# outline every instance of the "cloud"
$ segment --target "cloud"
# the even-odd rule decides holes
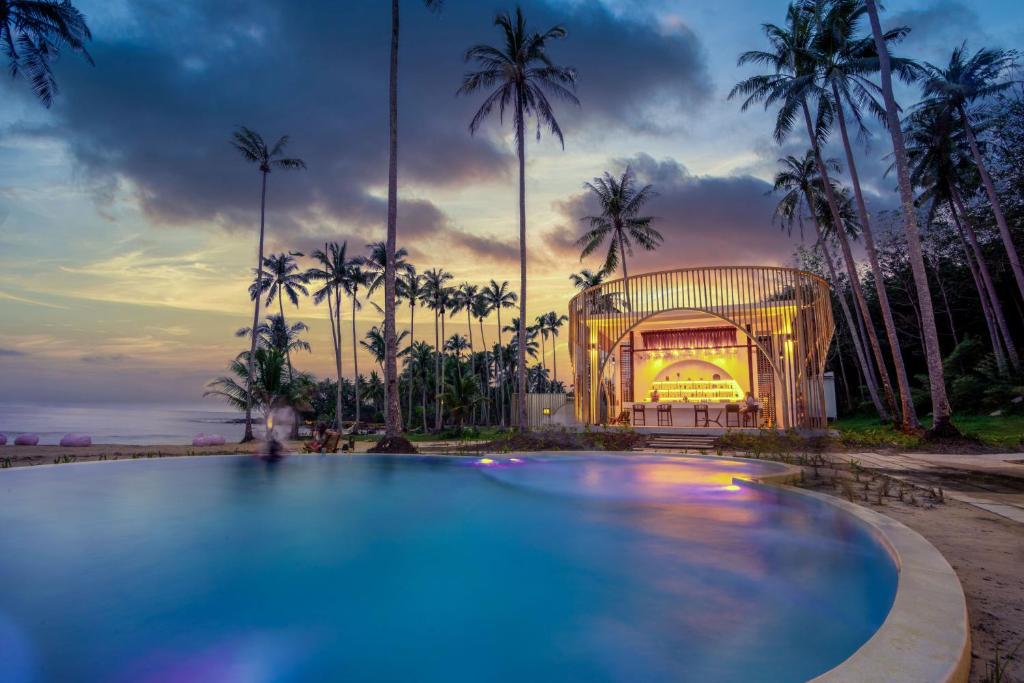
[[[292,135],[286,152],[306,159],[307,172],[274,171],[268,179],[268,221],[278,235],[316,235],[316,225],[342,223],[348,232],[379,235],[384,223],[387,158],[387,93],[388,3],[339,4],[325,0],[297,3],[284,0],[158,2],[145,0],[128,6],[109,27],[93,26],[95,67],[71,59],[61,62],[62,100],[45,132],[66,142],[73,159],[103,205],[116,193],[133,195],[150,219],[158,223],[249,227],[256,224],[260,182],[256,167],[247,168],[227,142],[232,129],[242,123],[262,132],[271,142],[284,132]],[[533,27],[566,24],[570,37],[551,47],[558,62],[579,67],[580,112],[563,105],[563,128],[614,125],[639,129],[656,127],[652,108],[669,106],[685,111],[698,107],[710,94],[704,51],[697,36],[682,22],[655,26],[652,19],[616,17],[598,0],[555,5],[553,0],[526,0],[522,5]],[[449,0],[440,16],[413,5],[403,10],[400,97],[400,170],[402,182],[434,189],[509,180],[514,159],[497,123],[473,138],[466,126],[480,99],[454,97],[463,73],[462,50],[475,42],[498,40],[491,5],[473,0]],[[403,235],[438,234],[446,218],[430,199],[404,199],[401,206]]]
[[[118,364],[128,359],[128,356],[123,354],[115,353],[113,354],[89,354],[81,356],[80,360],[85,363],[106,365],[107,364]]]
[[[772,221],[776,199],[770,195],[771,186],[763,180],[750,176],[695,176],[676,160],[669,158],[657,160],[644,153],[631,158],[613,160],[608,166],[618,174],[629,164],[640,182],[652,184],[656,193],[647,206],[648,213],[656,217],[654,227],[664,236],[664,243],[654,252],[636,251],[629,261],[631,269],[643,271],[692,266],[777,264],[788,263],[797,242],[784,234]],[[585,230],[580,217],[600,212],[590,193],[580,193],[558,206],[567,221],[565,228],[547,236],[547,244],[552,251],[578,258],[579,250],[574,243]],[[599,250],[594,259],[583,264],[588,267],[599,266],[605,252]]]
[[[15,349],[4,348],[0,348],[0,357],[21,357],[26,356],[29,354],[26,352]]]

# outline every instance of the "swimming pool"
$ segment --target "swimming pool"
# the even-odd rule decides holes
[[[765,473],[762,463],[729,459],[595,456],[495,456],[491,462],[465,458],[373,457],[295,457],[276,463],[226,456],[128,461],[7,470],[0,477],[0,681],[91,680],[120,681],[317,681],[322,680],[557,681],[801,681],[825,672],[852,655],[883,623],[896,593],[897,571],[892,558],[862,523],[832,506],[797,494],[733,484],[733,478]]]

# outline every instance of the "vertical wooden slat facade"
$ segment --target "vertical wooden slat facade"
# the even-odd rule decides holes
[[[615,349],[637,325],[661,313],[690,310],[710,314],[736,327],[741,336],[757,349],[758,366],[770,365],[779,389],[771,407],[774,424],[782,428],[819,429],[826,426],[823,372],[834,329],[829,284],[818,276],[796,269],[761,266],[725,266],[721,267],[678,269],[630,276],[629,281],[613,280],[579,293],[569,302],[569,343],[575,387],[575,410],[577,419],[584,424],[597,424],[608,420],[607,409],[617,404],[604,379],[609,359],[614,357]]]

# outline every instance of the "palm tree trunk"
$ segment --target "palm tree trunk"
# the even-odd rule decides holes
[[[412,366],[411,361],[408,367],[410,368],[409,377],[410,375],[407,400],[408,408],[408,424],[412,429],[413,409],[413,393]],[[413,303],[410,306],[410,347],[415,343],[414,330],[414,316],[415,308],[414,299],[410,299]]]
[[[440,358],[439,323],[439,313],[435,308],[435,373],[434,377],[435,393],[435,430],[440,430],[441,423],[440,386]]]
[[[826,263],[831,280],[836,290],[836,295],[838,300],[854,346],[855,356],[867,385],[870,398],[881,420],[888,420],[883,403],[880,399],[876,382],[866,355],[863,348],[860,336],[857,332],[853,318],[844,294],[839,288],[840,283],[832,257],[828,252],[827,246],[821,226],[815,217],[815,225],[820,251]]]
[[[505,373],[503,355],[501,352],[501,346],[502,342],[501,337],[502,328],[500,311],[501,307],[500,302],[497,308],[497,318],[498,322],[497,339],[498,354],[496,356],[496,368],[498,376],[495,389],[498,399],[499,423],[502,428],[506,427],[504,392],[502,388],[505,378]]]
[[[447,364],[447,354],[444,350],[444,346],[446,338],[446,310],[443,308],[440,316],[441,328],[441,373],[439,379],[438,389],[439,395],[444,392],[444,388],[446,376]],[[439,415],[439,429],[443,429],[445,420],[444,410],[442,405]]]
[[[355,428],[357,431],[360,421],[361,407],[359,383],[358,358],[358,348],[356,326],[357,290],[353,289],[352,297],[351,318],[351,323],[353,346],[354,391],[355,405]]]
[[[1009,371],[1007,361],[995,321],[993,308],[990,299],[990,294],[981,276],[971,252],[971,245],[969,244],[952,199],[949,199],[949,208],[960,237],[966,261],[972,276],[981,305],[997,367],[1001,374],[1005,374]]]
[[[625,293],[626,311],[631,310],[631,299],[629,289],[629,282],[627,262],[621,232],[619,233],[618,240],[618,244],[620,251],[620,256],[622,264],[623,274],[623,286]]]
[[[958,189],[950,181],[949,186],[952,199],[954,218],[959,211],[960,219],[956,220],[958,226],[967,239],[975,258],[982,283],[987,293],[992,312],[994,316],[997,328],[1002,338],[1010,363],[1015,370],[1019,370],[1021,365],[1020,357],[1014,343],[988,267],[976,237],[976,233],[967,213]]]
[[[877,335],[868,308],[841,215],[839,211],[828,172],[823,160],[807,103],[803,100],[802,107],[805,124],[815,158],[817,168],[822,180],[823,188],[832,218],[834,229],[840,245],[858,312],[862,317],[864,324],[864,330],[875,361],[885,397],[887,410],[881,419],[889,420],[895,408],[895,399]]]
[[[526,213],[525,162],[524,102],[521,90],[517,87],[516,133],[519,168],[519,240],[521,285],[520,286],[520,323],[518,334],[517,368],[518,372],[518,425],[519,431],[527,430],[526,391],[526,342],[527,296]]]
[[[553,371],[553,387],[557,386],[557,335],[552,334],[552,349]]]
[[[848,133],[844,111],[838,87],[833,80],[832,87],[845,152],[866,251],[872,272],[878,300],[894,366],[895,375],[900,396],[902,421],[901,426],[904,431],[918,430],[920,426],[913,403],[909,382],[895,325],[885,286],[885,280],[880,266],[867,211]]]
[[[1024,298],[1024,270],[1022,266],[1019,253],[1014,243],[993,182],[981,155],[973,129],[969,121],[964,106],[960,105],[959,110],[965,129],[972,155],[993,211],[1002,241],[1007,252],[1012,271],[1022,298]]]
[[[338,424],[339,432],[343,431],[343,411],[344,407],[343,388],[343,352],[342,319],[342,311],[340,293],[340,288],[336,285],[334,289],[335,303],[335,318],[336,335],[338,340],[337,363],[339,369],[338,382],[338,394],[337,398],[338,406]]]
[[[478,320],[479,329],[483,350],[484,384],[485,389],[484,393],[488,400],[484,405],[485,424],[490,424],[490,409],[488,404],[490,403],[490,390],[489,364],[486,340],[484,334],[483,319],[481,316]]]
[[[281,317],[282,324],[287,333],[287,327],[285,317],[283,310],[282,289],[279,284],[278,289],[279,310]],[[290,355],[290,345],[285,348],[286,354],[286,360],[288,368],[289,377],[289,381],[293,381],[293,370]]]
[[[327,298],[332,339],[335,356],[336,366],[337,385],[336,390],[336,424],[339,434],[342,430],[342,397],[341,384],[342,380],[341,365],[341,357],[339,343],[335,327],[335,314],[330,292],[328,293]]]
[[[899,110],[893,94],[890,57],[882,32],[875,0],[865,0],[879,59],[881,82],[888,126],[893,145],[909,258],[918,295],[932,402],[933,425],[929,433],[936,436],[958,436],[959,432],[951,422],[952,411],[946,391],[943,366],[930,290],[924,263],[920,236],[917,223],[906,150],[899,118]]]
[[[254,378],[254,358],[257,341],[257,329],[260,314],[261,294],[259,290],[259,285],[262,281],[265,226],[265,207],[267,180],[267,172],[263,172],[261,187],[260,224],[257,273],[257,294],[255,298],[253,323],[251,333],[250,353],[248,358],[247,389],[245,417],[245,428],[242,443],[254,440],[251,423],[252,407],[252,389]]]
[[[467,302],[467,325],[470,348],[470,362],[471,376],[475,378],[476,376],[476,371],[474,346],[472,326],[472,313],[471,309],[472,301]],[[476,417],[477,409],[475,404],[472,409],[473,423],[477,422]]]
[[[385,412],[385,438],[395,438],[402,431],[397,364],[396,300],[397,194],[398,116],[397,90],[398,86],[399,20],[399,0],[392,0],[392,25],[389,84],[389,169],[386,249],[386,261],[384,265],[385,285],[384,324],[385,346],[384,381],[386,407]]]

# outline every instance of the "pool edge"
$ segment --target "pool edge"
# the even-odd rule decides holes
[[[786,486],[786,491],[816,499],[838,508],[862,521],[889,552],[898,567],[897,591],[889,614],[871,638],[842,663],[811,680],[815,683],[861,683],[865,681],[913,681],[923,683],[964,683],[968,680],[971,663],[971,636],[966,600],[959,578],[949,563],[937,548],[919,533],[890,517],[826,494]],[[795,472],[745,480],[736,480],[738,484],[755,487],[774,488],[793,480]]]

